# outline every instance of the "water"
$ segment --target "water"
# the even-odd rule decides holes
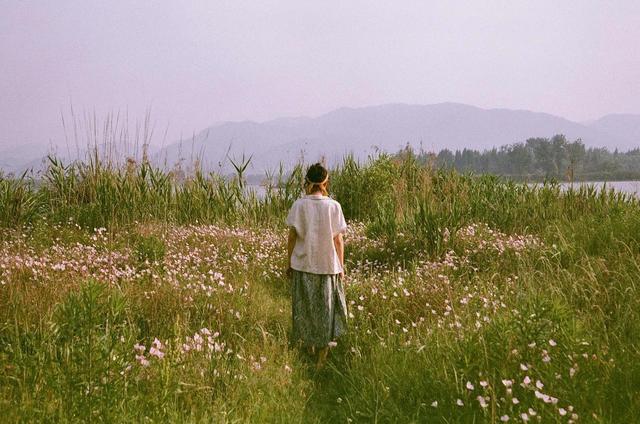
[[[640,180],[638,181],[611,181],[605,182],[601,181],[589,182],[560,183],[560,185],[564,190],[572,185],[575,189],[583,185],[590,185],[594,186],[599,190],[606,186],[607,190],[612,188],[616,191],[623,192],[634,196],[640,199]],[[259,198],[263,198],[266,191],[264,187],[257,185],[248,185],[248,188],[255,190],[256,193]]]
[[[594,182],[583,182],[565,183],[561,183],[562,188],[567,188],[573,185],[574,189],[584,185],[593,186],[600,190],[606,186],[607,189],[613,189],[616,191],[622,192],[633,195],[633,196],[640,197],[640,181],[613,181],[607,182],[598,181]]]

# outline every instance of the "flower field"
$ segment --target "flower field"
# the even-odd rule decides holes
[[[342,204],[350,227],[345,237],[346,287],[350,332],[332,348],[326,368],[316,372],[313,360],[289,344],[291,312],[289,285],[284,273],[287,231],[283,223],[287,208],[299,194],[300,167],[290,176],[279,176],[262,197],[243,190],[242,183],[199,174],[185,182],[173,182],[171,176],[143,165],[135,169],[65,168],[55,162],[40,186],[25,180],[0,180],[0,408],[4,421],[105,422],[465,422],[632,423],[640,417],[640,209],[638,201],[620,194],[583,189],[563,193],[555,184],[536,187],[507,183],[493,177],[474,177],[423,168],[409,157],[399,161],[383,156],[361,166],[348,157],[332,174],[330,191]]]

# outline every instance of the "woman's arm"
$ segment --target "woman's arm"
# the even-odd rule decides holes
[[[287,249],[288,253],[287,257],[288,257],[287,271],[287,275],[290,275],[291,271],[291,258],[296,242],[297,238],[297,234],[295,228],[291,227],[290,226],[288,237]]]
[[[333,240],[334,244],[340,263],[343,270],[340,274],[341,278],[344,278],[344,242],[343,238],[342,233],[339,233],[339,234],[335,236]]]

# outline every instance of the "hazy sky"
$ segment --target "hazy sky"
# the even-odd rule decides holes
[[[61,141],[61,110],[68,111],[71,101],[77,111],[96,109],[99,117],[110,111],[128,109],[130,120],[142,117],[149,106],[159,134],[168,126],[168,142],[222,120],[265,120],[280,116],[317,115],[342,106],[361,106],[393,102],[425,104],[452,101],[487,107],[519,108],[552,113],[580,121],[615,112],[640,113],[640,1],[542,1],[399,1],[306,1],[302,0],[254,1],[178,1],[0,0],[0,148],[27,142]]]

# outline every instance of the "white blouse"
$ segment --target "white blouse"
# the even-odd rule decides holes
[[[334,237],[346,231],[347,227],[341,206],[338,202],[326,196],[315,194],[305,196],[295,201],[289,212],[286,223],[289,227],[294,227],[297,235],[296,243],[291,258],[291,267],[296,270],[316,274],[337,274],[343,271],[333,241]]]

